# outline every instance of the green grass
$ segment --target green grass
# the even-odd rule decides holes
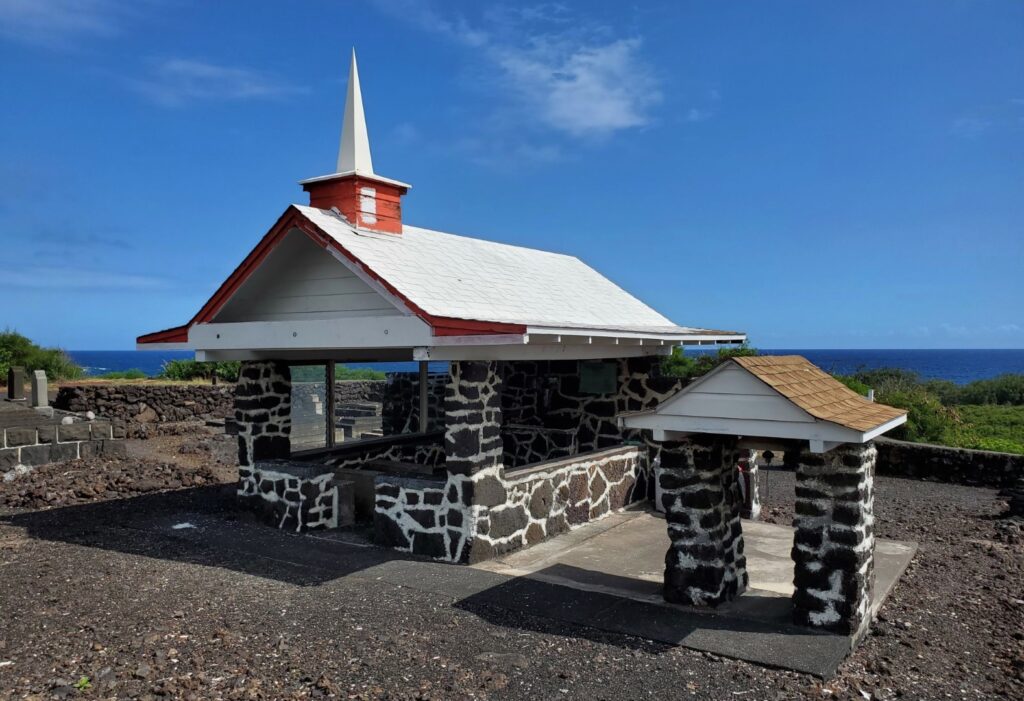
[[[963,405],[956,407],[961,420],[960,424],[949,429],[943,439],[942,443],[958,447],[1024,454],[1024,406],[988,405]]]

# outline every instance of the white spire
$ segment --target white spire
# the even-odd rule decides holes
[[[353,47],[344,117],[336,172],[342,173],[356,171],[366,174],[373,174],[373,169],[359,80],[355,50]]]

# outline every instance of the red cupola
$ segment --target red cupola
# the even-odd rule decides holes
[[[401,197],[412,187],[406,183],[376,175],[373,169],[355,54],[353,50],[343,124],[336,173],[304,180],[300,183],[310,196],[310,206],[322,209],[336,208],[356,228],[402,235]]]

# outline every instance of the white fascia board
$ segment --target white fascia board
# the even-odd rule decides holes
[[[811,423],[754,419],[735,419],[708,417],[674,416],[654,413],[624,415],[621,419],[622,424],[629,428],[659,430],[668,432],[699,433],[784,439],[828,441],[842,443],[864,443],[863,434],[828,422],[818,421]]]
[[[645,346],[627,347],[611,344],[572,344],[568,345],[556,344],[537,345],[533,344],[457,346],[439,346],[430,344],[414,349],[414,361],[491,360],[570,360],[607,359],[631,357],[668,355],[671,351],[671,346]]]
[[[531,342],[531,337],[525,334],[476,334],[478,335],[455,336],[436,336],[431,341],[431,345],[435,347],[446,346],[470,346],[521,345]]]
[[[136,351],[179,350],[191,350],[194,348],[187,342],[175,342],[171,343],[136,343]]]
[[[196,360],[203,362],[210,361],[243,361],[280,360],[298,363],[320,363],[330,360],[343,363],[354,362],[404,362],[413,360],[411,348],[372,348],[368,349],[318,349],[284,350],[277,349],[263,350],[196,350]]]
[[[746,336],[733,334],[726,335],[714,334],[692,334],[672,332],[665,333],[657,332],[616,330],[596,328],[571,328],[528,325],[527,330],[528,334],[544,337],[551,336],[574,337],[593,337],[595,344],[601,340],[626,339],[661,341],[676,343],[693,342],[705,342],[709,343],[724,342],[731,342],[740,343],[746,340]]]
[[[409,189],[413,187],[409,184],[404,182],[356,169],[318,176],[298,181],[300,185],[337,179],[345,177],[356,176],[368,180],[372,180]]]
[[[377,317],[368,316],[313,320],[271,321],[196,324],[189,329],[189,345],[198,350],[248,350],[409,348],[424,345],[432,340],[429,325],[416,317],[395,316]]]
[[[907,422],[907,414],[904,414],[869,431],[862,434],[862,442],[866,442],[895,428]]]

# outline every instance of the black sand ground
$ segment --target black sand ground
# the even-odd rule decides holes
[[[0,698],[186,698],[203,699],[404,698],[616,699],[649,698],[743,699],[830,698],[869,699],[1024,698],[1024,546],[1019,523],[997,518],[1003,507],[992,490],[883,478],[877,479],[878,536],[921,542],[917,557],[883,609],[875,630],[829,682],[532,616],[457,604],[457,598],[346,575],[306,582],[284,563],[265,560],[255,566],[243,557],[126,527],[131,510],[170,514],[225,507],[220,487],[210,485],[231,478],[216,459],[224,445],[197,449],[195,441],[223,442],[188,435],[135,449],[133,458],[119,463],[82,463],[44,468],[23,481],[0,484]],[[772,473],[765,520],[787,524],[791,520],[792,475]],[[393,555],[366,548],[366,561]]]

